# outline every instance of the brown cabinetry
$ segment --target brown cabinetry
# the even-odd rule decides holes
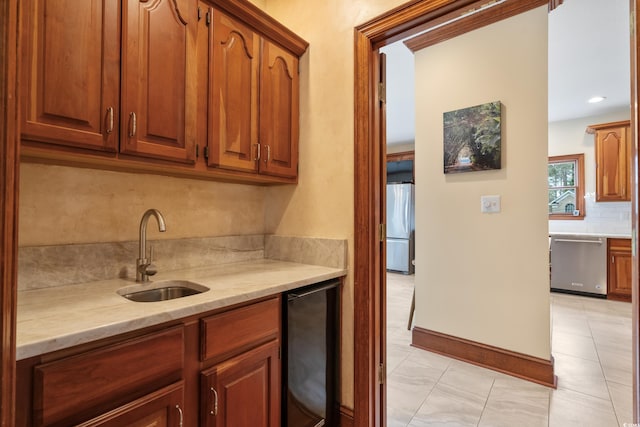
[[[184,392],[182,382],[174,385],[164,388],[84,423],[78,425],[78,427],[120,427],[124,426],[133,427],[181,427],[184,423]]]
[[[22,2],[21,67],[21,131],[23,139],[64,146],[111,152],[117,151],[118,137],[120,80],[120,44],[119,40],[120,0],[95,0],[78,2],[73,0],[28,0]]]
[[[210,114],[207,121],[208,133],[208,166],[293,178],[297,176],[298,147],[299,95],[298,56],[262,37],[248,26],[215,8],[207,8],[207,21],[211,23],[211,33],[209,87]]]
[[[632,289],[631,286],[632,282],[631,278],[632,270],[632,260],[631,239],[607,239],[608,273],[607,298],[631,302]]]
[[[261,183],[296,183],[298,170],[299,90],[298,61],[309,45],[247,0],[88,0],[80,5],[70,0],[26,0],[21,11],[21,87],[23,160],[43,160],[92,167]]]
[[[211,427],[278,427],[280,423],[280,380],[279,345],[277,341],[272,341],[266,344],[233,357],[203,372],[201,382],[201,398],[202,426]]]
[[[623,121],[589,126],[588,130],[595,133],[596,169],[596,202],[619,201],[631,201],[631,195],[630,175],[631,155],[630,126],[629,121]]]
[[[280,318],[280,299],[271,299],[262,302],[202,319],[202,358],[206,365],[215,364],[201,373],[201,425],[209,427],[276,427],[280,425]]]
[[[33,373],[33,426],[73,425],[93,418],[107,420],[125,413],[147,414],[147,410],[152,407],[156,410],[156,399],[148,399],[131,403],[163,387],[181,381],[183,373],[183,327],[173,327],[166,330],[46,363],[35,365]],[[172,398],[181,397],[170,401],[173,406],[182,404],[181,396],[171,394]]]
[[[280,342],[281,300],[279,296],[233,308],[190,317],[165,325],[158,325],[135,336],[107,338],[104,343],[90,343],[20,361],[18,365],[16,427],[79,425],[85,427],[155,426],[188,427],[204,426],[275,427],[280,425],[281,379]]]
[[[193,163],[195,159],[195,139],[196,89],[192,83],[197,78],[196,67],[192,60],[195,55],[195,43],[197,20],[197,3],[193,0],[159,0],[151,2],[135,0],[123,0],[122,96],[123,116],[122,122],[120,151],[124,153],[188,163]]]

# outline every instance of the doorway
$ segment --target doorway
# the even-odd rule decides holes
[[[470,5],[474,1],[455,1],[443,2],[426,0],[413,2],[392,11],[356,28],[355,43],[355,60],[356,64],[355,83],[355,260],[354,270],[355,284],[355,410],[357,426],[384,425],[384,387],[376,381],[380,363],[381,321],[381,304],[385,297],[380,288],[381,276],[384,270],[378,236],[382,215],[381,159],[384,149],[379,145],[380,114],[376,106],[378,99],[376,91],[379,74],[377,52],[380,47],[417,33],[430,24],[447,19],[447,14]],[[633,106],[637,98],[636,74],[637,54],[637,37],[634,29],[631,67],[634,84],[632,88]],[[637,289],[638,277],[637,258],[634,258],[634,331],[637,332]],[[635,150],[637,143],[637,120],[638,112],[636,108],[632,112],[632,130]],[[637,368],[634,372],[634,419],[637,417]],[[632,221],[635,229],[638,221],[636,205],[637,193],[634,189]],[[636,16],[637,0],[631,0],[631,13]],[[634,365],[637,365],[637,342],[637,338],[634,342]],[[546,1],[529,2],[534,8],[548,3]],[[465,32],[463,19],[459,26]]]

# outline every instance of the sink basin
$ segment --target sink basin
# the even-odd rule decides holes
[[[148,284],[141,284],[120,289],[116,292],[123,297],[135,302],[154,302],[170,300],[189,296],[207,292],[209,288],[190,281],[180,280],[167,280],[165,281],[152,282]]]

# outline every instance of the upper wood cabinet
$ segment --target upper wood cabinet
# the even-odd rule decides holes
[[[195,57],[197,26],[197,3],[193,0],[123,0],[122,97],[123,115],[120,151],[124,153],[191,163],[195,161],[196,88],[197,68],[191,59]]]
[[[262,53],[260,87],[260,144],[262,148],[260,159],[260,170],[265,173],[287,177],[297,177],[298,156],[299,97],[298,58],[280,47],[264,39],[262,45]]]
[[[120,170],[258,183],[296,183],[298,167],[299,97],[298,60],[308,47],[307,43],[247,0],[88,0],[80,2],[69,0],[26,0],[20,12],[21,72],[22,159]]]
[[[215,8],[209,8],[206,16],[212,25],[211,33],[209,88],[210,115],[208,120],[209,136],[208,144],[209,148],[208,161],[209,166],[247,171],[290,178],[297,178],[299,118],[299,90],[298,57],[290,51],[264,38],[246,25]]]
[[[596,169],[596,202],[617,201],[631,201],[630,171],[631,159],[630,122],[626,121],[616,122],[588,126],[588,131],[595,133]]]
[[[258,137],[258,87],[260,52],[260,36],[244,25],[212,7],[208,12],[212,26],[212,33],[210,73],[210,92],[209,97],[211,109],[208,126],[211,130],[209,144],[208,164],[211,166],[255,172],[259,169],[257,159],[259,154]]]
[[[118,143],[120,78],[120,0],[27,0],[22,2],[21,67],[21,130],[23,139],[39,141],[59,145],[111,152],[116,152]]]

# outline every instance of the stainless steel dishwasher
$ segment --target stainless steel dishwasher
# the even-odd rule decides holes
[[[551,237],[550,248],[551,270],[551,291],[602,297],[606,297],[607,287],[607,259],[606,238],[580,235],[555,235]]]
[[[283,376],[282,427],[330,427],[338,425],[337,413],[338,355],[338,304],[340,280],[335,279],[288,292],[283,302],[283,342],[284,346],[282,376]]]

